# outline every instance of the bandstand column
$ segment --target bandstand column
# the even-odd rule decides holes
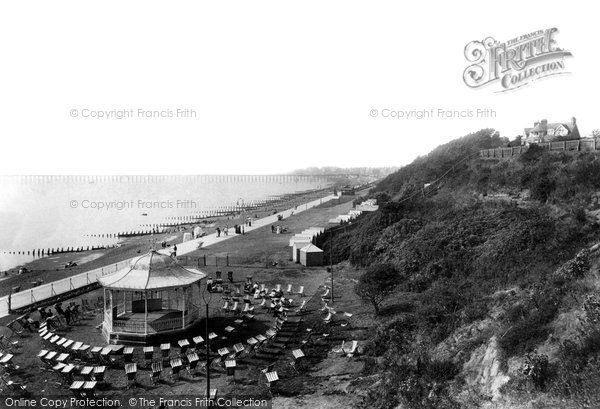
[[[182,329],[186,328],[185,327],[185,317],[186,301],[186,297],[187,287],[185,287],[181,290],[183,290],[183,299],[182,318]]]
[[[148,292],[144,291],[145,310],[144,321],[144,334],[147,335],[147,322],[148,312],[147,297],[147,293]]]

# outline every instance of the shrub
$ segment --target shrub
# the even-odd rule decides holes
[[[552,280],[555,285],[562,285],[573,280],[582,278],[590,268],[590,253],[588,249],[583,249],[576,255],[574,259],[570,260],[565,263],[551,275]]]
[[[398,272],[392,264],[374,264],[360,277],[355,289],[356,294],[365,301],[371,303],[375,311],[375,314],[378,315],[380,311],[380,307],[385,298],[394,291],[396,287],[401,281]]]
[[[548,356],[543,354],[537,354],[532,352],[526,355],[525,360],[520,369],[522,373],[532,381],[536,388],[540,389],[544,389],[550,376]]]

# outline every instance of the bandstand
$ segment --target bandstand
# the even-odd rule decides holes
[[[200,318],[199,304],[202,281],[207,275],[196,269],[179,265],[175,259],[152,249],[149,253],[133,259],[128,267],[98,279],[104,290],[104,310],[102,328],[103,335],[107,342],[111,343],[147,345],[177,336],[194,326]]]

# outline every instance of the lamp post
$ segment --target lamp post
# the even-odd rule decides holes
[[[238,198],[237,203],[236,201],[237,206],[241,208],[240,214],[241,216],[241,224],[240,228],[241,228],[242,235],[244,234],[245,216],[244,199],[242,198]]]
[[[209,327],[209,304],[212,297],[212,292],[207,291],[207,286],[206,284],[202,293],[202,297],[205,303],[206,310],[205,327],[206,356],[206,393],[207,399],[210,399],[210,350]],[[208,295],[205,294],[208,292]]]
[[[330,263],[331,283],[331,295],[330,300],[333,305],[334,299],[334,294],[333,268],[332,260],[333,246],[333,231],[331,231],[330,244]]]

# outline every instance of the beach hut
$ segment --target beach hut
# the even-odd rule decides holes
[[[300,249],[300,263],[305,266],[318,266],[323,265],[323,259],[324,255],[323,250],[312,244],[310,244]]]
[[[182,242],[186,242],[192,240],[192,234],[188,232],[187,232],[183,234],[183,238]]]
[[[295,241],[292,247],[292,260],[295,262],[300,262],[300,251],[302,248],[312,244],[312,242],[308,240],[304,241]]]
[[[293,246],[295,242],[306,241],[312,242],[312,236],[308,235],[300,235],[298,234],[296,235],[290,239],[289,244],[290,248],[291,247]]]
[[[200,303],[202,281],[207,275],[195,268],[179,266],[176,260],[167,255],[152,250],[146,254],[133,259],[128,266],[116,272],[98,279],[104,290],[104,310],[102,332],[107,342],[118,340],[119,344],[132,344],[147,345],[166,339],[176,339],[200,319],[200,312],[198,307]]]

